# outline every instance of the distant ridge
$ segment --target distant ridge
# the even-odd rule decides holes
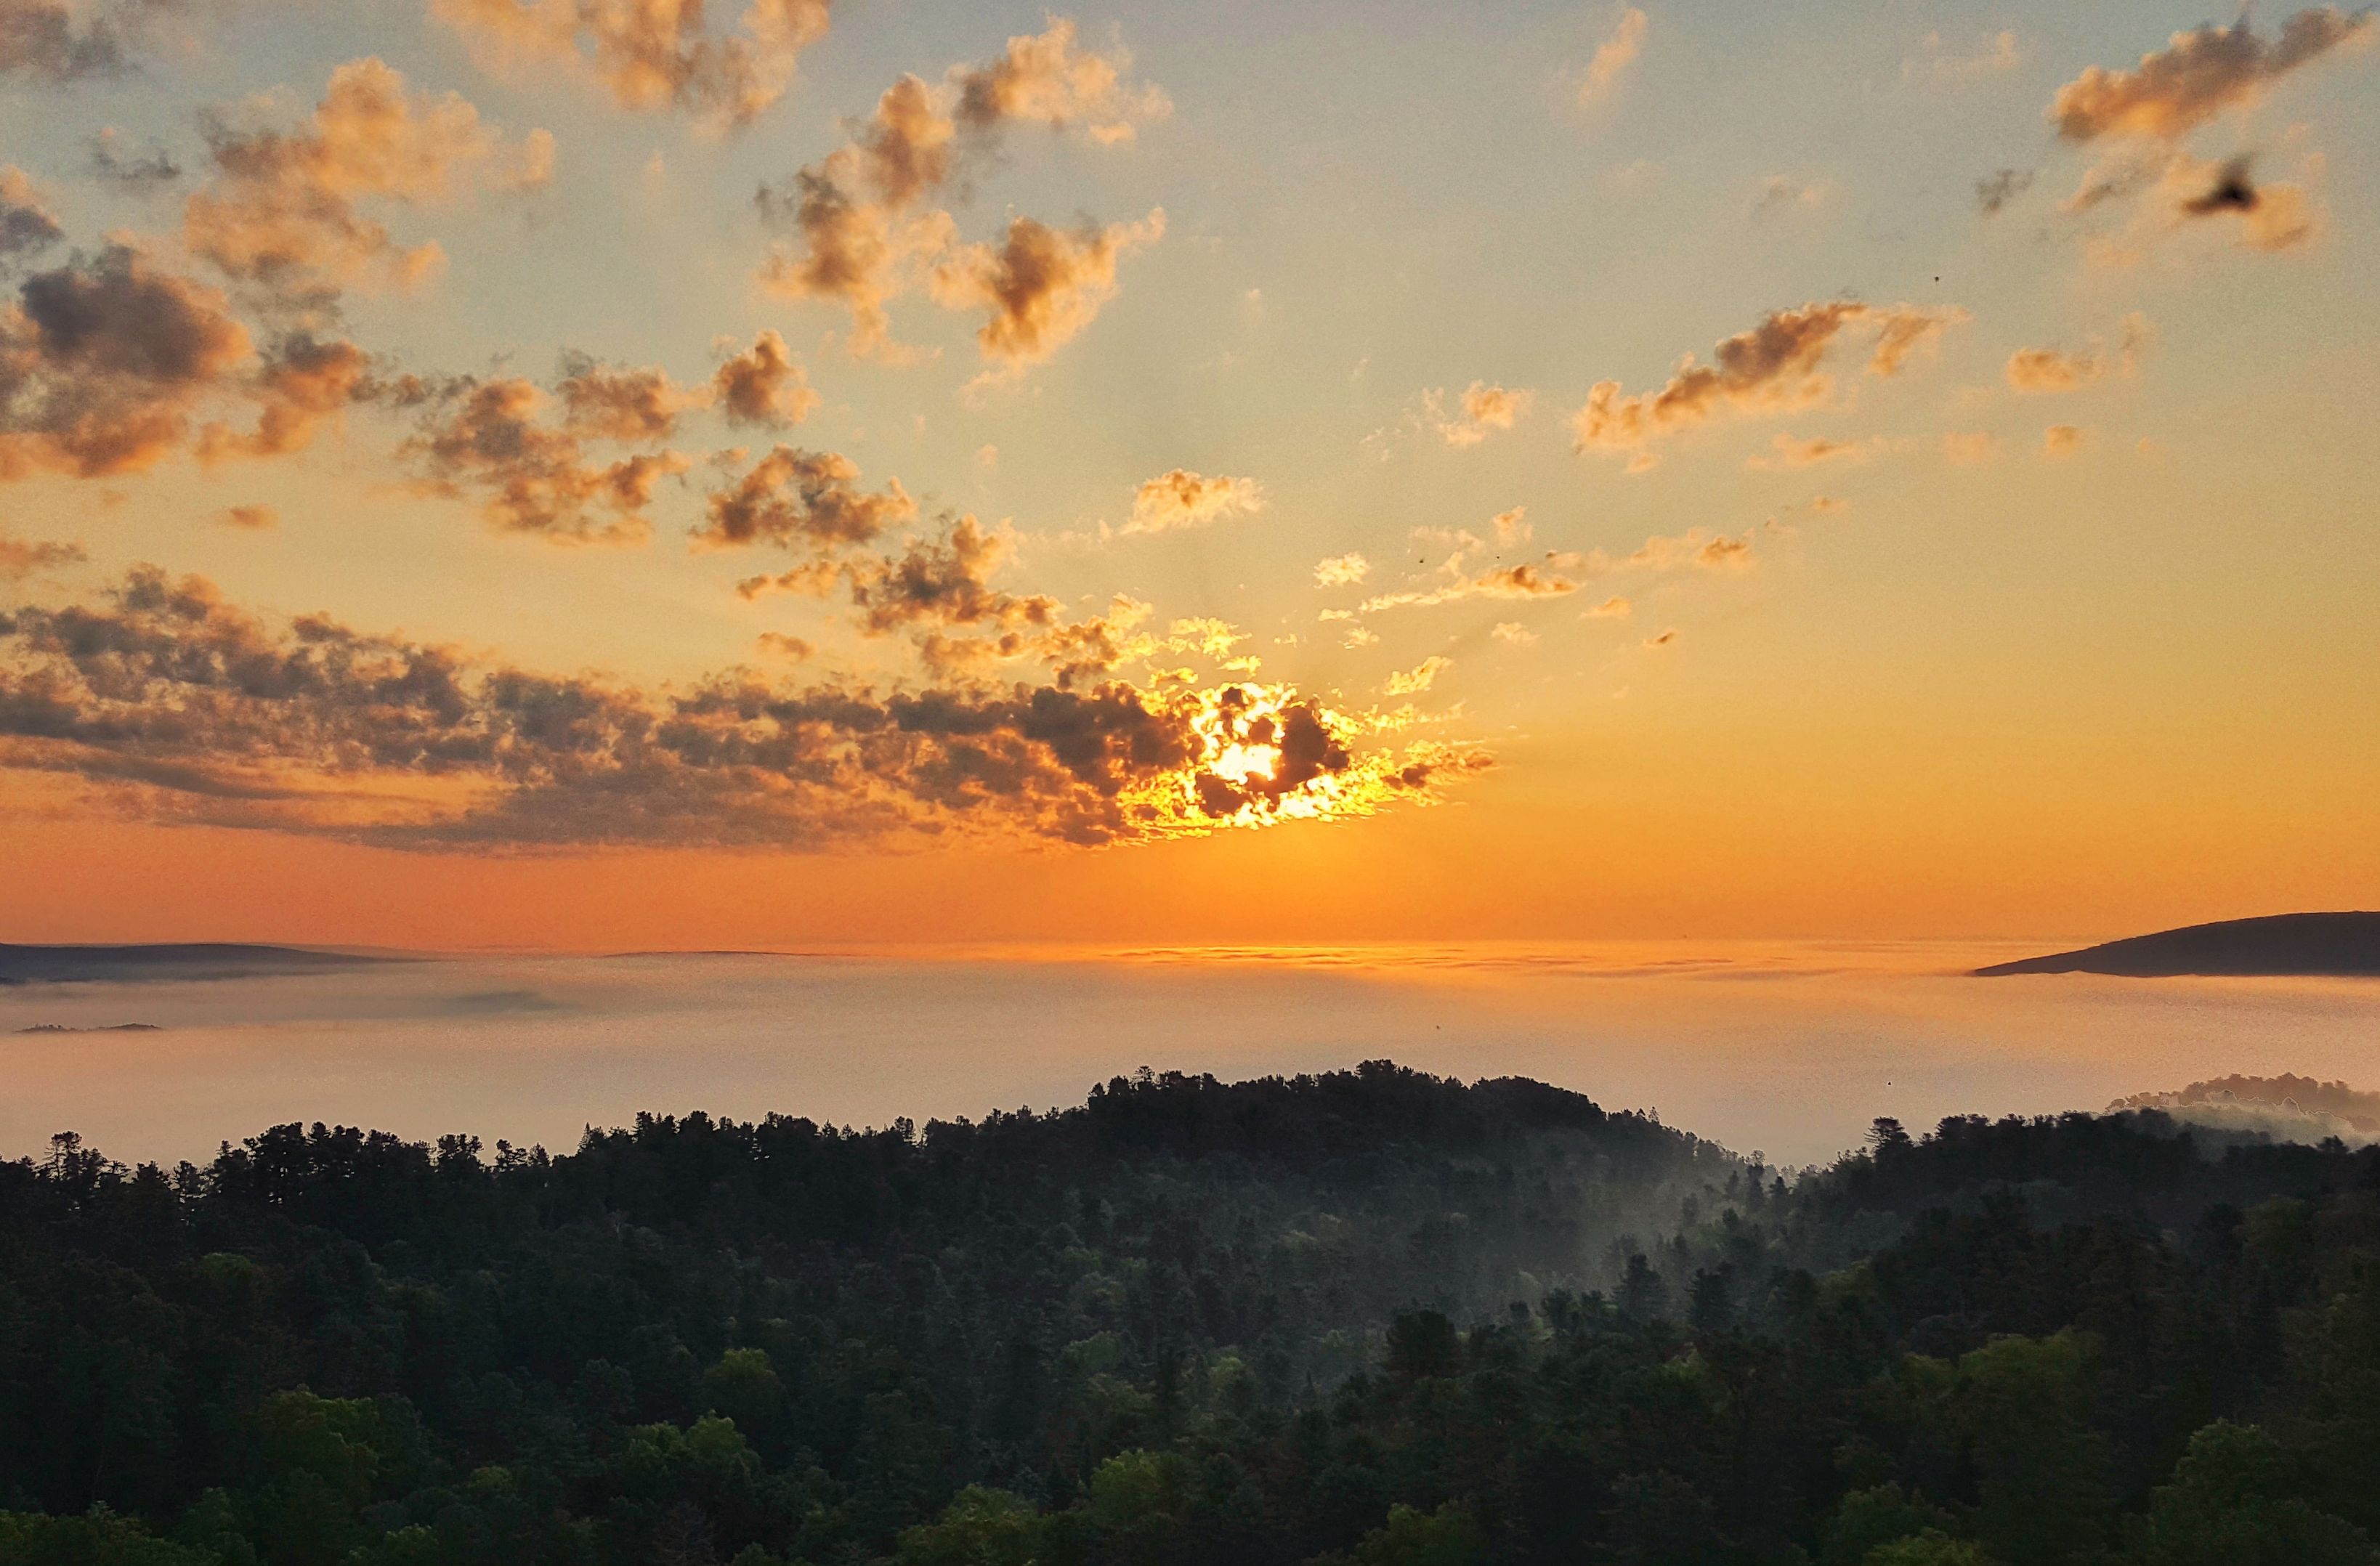
[[[2291,914],[2209,923],[2125,939],[2076,951],[1989,965],[1973,971],[1976,977],[2034,974],[2090,973],[2130,977],[2236,976],[2380,977],[2380,912],[2329,912]]]
[[[0,945],[0,985],[66,982],[130,982],[229,978],[322,971],[395,960],[341,953],[264,945],[203,943],[133,945]]]

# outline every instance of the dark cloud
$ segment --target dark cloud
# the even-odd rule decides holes
[[[28,176],[18,167],[0,165],[0,264],[12,263],[42,252],[63,237],[64,230],[46,209]]]
[[[678,416],[686,409],[703,405],[704,395],[676,388],[666,372],[657,368],[613,370],[583,356],[567,357],[557,390],[564,407],[565,427],[577,436],[631,443],[652,443],[670,439],[676,431]]]
[[[650,534],[649,509],[660,480],[689,470],[692,460],[678,452],[636,453],[607,462],[587,456],[577,434],[540,420],[548,397],[525,378],[504,378],[481,382],[463,382],[431,394],[433,411],[426,429],[405,447],[435,492],[454,495],[478,492],[490,521],[507,530],[535,534],[558,542],[636,543]]]
[[[2253,211],[2259,203],[2259,194],[2252,179],[2252,158],[2243,155],[2226,162],[2217,171],[2214,180],[2202,194],[2188,199],[2182,204],[2182,210],[2192,215],[2207,215],[2223,212]]]
[[[1298,815],[1366,812],[1439,770],[1475,768],[1481,759],[1448,751],[1367,759],[1353,752],[1343,724],[1314,700],[1257,686],[1160,695],[1114,681],[1075,691],[1048,686],[975,686],[881,693],[841,685],[785,686],[735,669],[678,691],[650,691],[584,676],[552,677],[311,616],[271,625],[231,605],[208,583],[138,567],[97,601],[18,607],[0,615],[0,765],[80,778],[131,814],[346,838],[399,847],[528,849],[616,844],[808,847],[961,830],[1088,844],[1131,841]]]
[[[990,579],[1006,555],[1006,543],[1002,535],[983,528],[972,515],[956,518],[941,539],[912,540],[901,553],[853,568],[850,574],[853,601],[862,612],[862,629],[874,636],[921,625],[956,626],[1046,627],[1056,624],[1059,605],[1047,596],[1018,596],[990,586]]]
[[[18,302],[0,312],[0,480],[45,470],[92,478],[146,469],[182,443],[196,403],[232,383],[235,371],[252,356],[249,337],[219,292],[156,267],[134,250],[113,247],[96,259],[34,274],[23,283]]]
[[[121,150],[118,133],[111,127],[101,130],[90,142],[90,170],[95,178],[140,193],[160,189],[179,181],[184,171],[162,144],[153,144],[146,154],[128,155]]]
[[[17,76],[55,83],[121,74],[130,67],[124,23],[146,7],[116,6],[79,25],[74,12],[60,0],[0,0],[0,76]]]
[[[740,480],[710,495],[706,522],[694,532],[698,541],[722,548],[769,542],[783,548],[829,551],[873,540],[887,528],[914,518],[917,508],[895,478],[880,492],[858,487],[859,468],[844,455],[780,445],[759,460]]]
[[[2258,38],[2246,17],[2226,28],[2210,24],[2173,35],[2165,50],[2145,55],[2131,72],[2093,67],[2059,90],[2047,114],[2062,139],[2082,143],[2112,134],[2170,141],[2231,108],[2250,103],[2265,85],[2370,29],[2371,14],[2326,6],[2301,11],[2283,23],[2277,39]]]
[[[1974,191],[1979,210],[1985,216],[1995,215],[2031,187],[2035,176],[2033,171],[2003,168],[1975,181]]]
[[[222,423],[211,423],[202,430],[198,448],[200,461],[212,463],[233,457],[270,458],[305,449],[321,424],[378,390],[369,378],[369,358],[352,343],[297,334],[285,340],[271,353],[246,390],[259,408],[255,428],[244,433]]]

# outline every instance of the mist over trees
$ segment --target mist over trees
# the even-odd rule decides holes
[[[1864,1151],[1792,1176],[1641,1117],[1520,1079],[1462,1086],[1375,1062],[1353,1072],[1244,1083],[1148,1073],[1102,1085],[1077,1109],[857,1132],[800,1121],[646,1117],[564,1154],[323,1127],[277,1126],[199,1166],[126,1168],[63,1135],[43,1159],[0,1164],[0,1566],[428,1566],[440,1562],[1400,1566],[1747,1562],[1832,1566],[2372,1562],[2380,1517],[2380,1150],[2208,1140],[2158,1112],[1876,1127]]]

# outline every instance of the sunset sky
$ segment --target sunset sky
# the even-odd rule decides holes
[[[250,939],[438,947],[736,947],[835,941],[1301,942],[1629,936],[2082,937],[2380,898],[2380,23],[2362,9],[2211,13],[2194,5],[1111,5],[1089,10],[906,0],[0,0],[0,941]]]

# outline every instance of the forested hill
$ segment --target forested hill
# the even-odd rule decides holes
[[[1652,1121],[1528,1081],[1460,1086],[1377,1062],[1352,1073],[1240,1084],[1143,1073],[1064,1112],[856,1133],[794,1120],[643,1119],[562,1155],[287,1125],[225,1150],[207,1168],[126,1170],[66,1137],[43,1159],[0,1165],[0,1566],[428,1566],[431,1562],[1045,1563],[1461,1566],[1548,1562],[2372,1562],[2380,1491],[2380,1156],[2338,1147],[2201,1146],[2160,1116],[1951,1123],[1923,1137],[1879,1122],[1867,1150],[1791,1181]]]

